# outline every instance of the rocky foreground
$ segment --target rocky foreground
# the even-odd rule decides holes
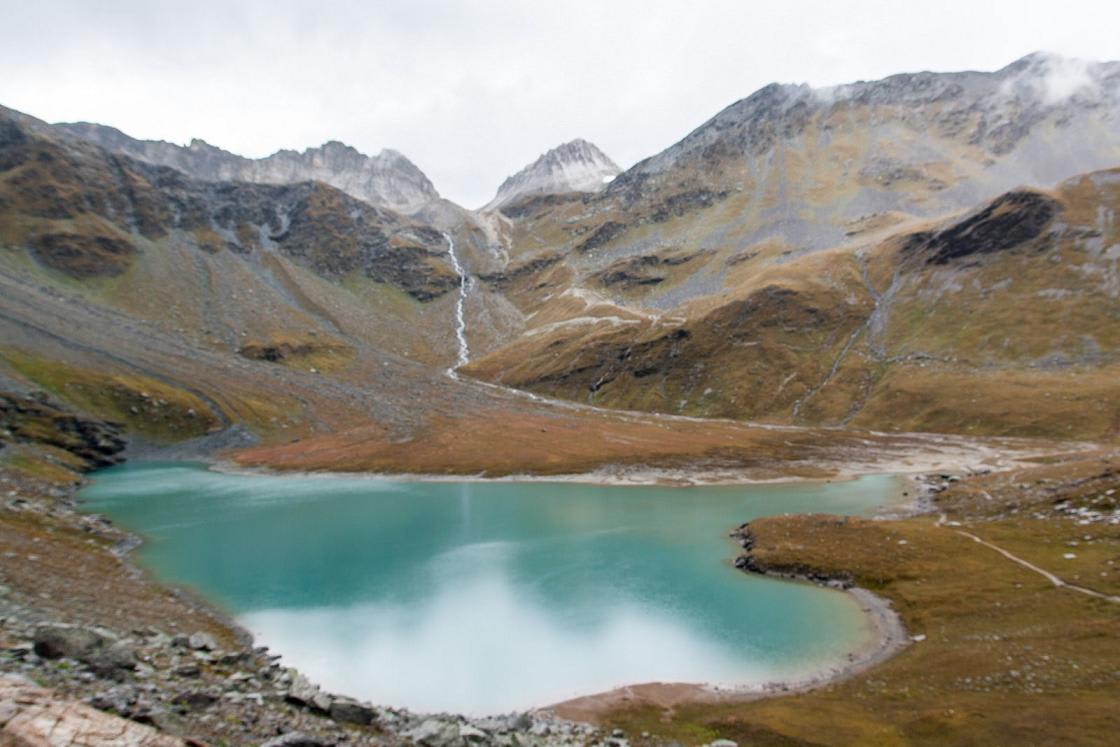
[[[0,660],[0,745],[161,745],[165,744],[370,745],[422,744],[431,747],[464,747],[471,744],[540,745],[625,743],[624,738],[537,712],[473,719],[452,715],[424,715],[373,705],[324,691],[264,648],[253,647],[248,634],[218,612],[181,591],[160,586],[132,564],[128,554],[139,541],[102,518],[79,513],[73,500],[84,470],[118,461],[125,442],[114,425],[65,412],[45,398],[7,395],[0,399]]]

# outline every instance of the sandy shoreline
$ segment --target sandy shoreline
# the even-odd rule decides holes
[[[890,453],[859,459],[790,463],[789,469],[811,470],[820,473],[811,476],[781,471],[776,468],[664,468],[645,466],[623,467],[606,467],[589,472],[562,474],[543,474],[525,473],[497,476],[466,474],[278,470],[263,466],[247,467],[226,458],[195,458],[215,471],[233,475],[423,482],[514,483],[549,483],[644,487],[649,486],[678,487],[794,484],[845,481],[868,475],[889,474],[902,476],[929,473],[960,473],[1001,470],[1023,465],[1026,460],[1055,452],[1050,444],[1039,444],[1034,448],[998,448],[990,444],[934,442],[927,449],[904,455]],[[1064,446],[1066,451],[1092,448],[1092,444],[1071,444]],[[158,453],[146,460],[159,461]]]

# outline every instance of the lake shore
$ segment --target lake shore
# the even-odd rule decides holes
[[[908,481],[901,479],[882,479],[875,481],[873,491],[871,486],[864,490],[856,489],[854,493],[852,488],[838,485],[834,489],[826,487],[825,482],[853,484],[857,477],[853,475],[850,479],[829,481],[823,480],[786,482],[791,486],[812,484],[819,487],[814,487],[810,496],[787,505],[787,496],[791,499],[804,493],[795,489],[791,494],[784,491],[761,491],[758,497],[769,501],[759,505],[766,507],[758,509],[764,513],[787,510],[820,510],[813,507],[821,504],[811,499],[819,491],[822,497],[827,497],[838,491],[837,496],[850,495],[862,495],[866,497],[845,503],[827,504],[834,505],[833,510],[858,511],[899,510],[900,502],[906,500],[905,493],[918,491]],[[796,670],[781,670],[785,671],[797,671],[797,677],[771,683],[767,688],[776,691],[799,687],[806,687],[816,682],[822,682],[828,679],[842,674],[841,669],[846,669],[870,657],[882,648],[880,631],[884,626],[878,623],[879,621],[866,619],[870,608],[861,611],[837,599],[832,601],[822,600],[833,605],[838,605],[837,614],[843,613],[845,617],[845,630],[850,630],[850,634],[845,634],[846,645],[855,645],[855,641],[865,641],[865,636],[860,633],[860,628],[863,627],[871,631],[873,635],[866,636],[866,643],[862,644],[859,650],[852,652],[852,656],[846,661],[845,643],[841,642],[834,648],[829,650],[828,659],[829,663],[818,671],[812,668],[812,662],[804,662],[804,668],[799,666]],[[713,495],[727,496],[721,500],[728,500],[732,496],[737,496],[732,503],[726,505],[717,513],[712,515],[716,523],[715,532],[708,528],[703,529],[697,537],[695,533],[689,536],[694,543],[699,543],[705,536],[717,542],[720,534],[725,534],[731,527],[721,528],[717,526],[727,520],[733,520],[737,516],[743,516],[739,512],[745,508],[749,509],[750,500],[743,504],[745,495],[754,495],[754,492],[746,493],[739,491],[718,491]],[[346,490],[361,490],[362,479],[384,481],[384,476],[373,477],[349,474],[330,476],[319,473],[311,475],[311,484],[292,488],[297,492],[306,492],[310,495],[316,495],[321,491],[313,486],[316,480],[325,482],[331,479],[339,478],[348,484]],[[719,543],[714,546],[715,553],[711,553],[716,561],[717,571],[721,576],[727,572],[736,551],[734,543],[723,541],[727,544]],[[745,676],[739,681],[750,685],[739,686],[734,679],[735,669],[731,668],[720,675],[721,680],[736,684],[731,689],[738,693],[760,691],[762,679],[757,676]],[[557,692],[594,693],[592,688],[600,683],[626,681],[626,679],[610,677],[612,678],[595,678],[574,682],[572,689],[560,688],[553,688],[551,693],[545,694],[551,696]],[[269,475],[270,482],[263,489],[274,491],[280,489],[280,483],[276,482],[277,477],[290,479],[303,476],[298,474],[284,473],[280,475]],[[666,506],[682,506],[671,499],[672,494],[662,491],[660,500],[667,501]],[[236,483],[228,482],[231,491],[236,484],[242,486],[236,490],[244,491],[252,488],[252,482]],[[731,594],[737,589],[736,582],[732,581],[728,588],[724,589],[722,593],[726,595]],[[265,643],[276,643],[277,639],[268,637],[266,628],[261,629]],[[510,478],[485,482],[498,485],[511,483]],[[157,463],[152,465],[158,474],[163,467],[173,468],[172,464],[165,465]],[[169,478],[163,481],[187,483],[187,478]],[[571,489],[559,488],[557,494],[562,496],[571,494]],[[347,685],[335,681],[332,686],[345,691]],[[199,469],[206,469],[197,463],[193,469],[200,475],[206,474]],[[587,500],[596,501],[598,493],[587,493]],[[549,703],[544,699],[534,699],[527,700],[528,703]],[[702,677],[705,669],[693,667],[690,671],[694,671]],[[445,703],[437,707],[444,708],[455,708],[454,704]],[[250,474],[258,476],[265,474],[254,469]],[[497,495],[518,495],[507,490]],[[717,559],[722,556],[726,558],[725,563],[720,563]],[[244,471],[234,469],[235,473],[244,475]],[[568,484],[564,481],[557,481],[560,486]],[[639,667],[647,672],[651,671],[648,667]],[[840,592],[823,592],[828,595],[836,594]],[[134,491],[138,487],[128,487],[127,490]],[[448,478],[441,478],[438,482],[446,482]],[[279,648],[282,653],[285,647],[282,643]],[[619,500],[626,493],[618,493]],[[702,679],[698,678],[694,682],[703,683]],[[204,478],[207,484],[211,484],[209,478]],[[723,565],[725,569],[719,570],[718,565]],[[607,501],[607,505],[613,505],[613,501]],[[630,682],[642,682],[636,678]],[[725,505],[718,502],[712,506]],[[227,474],[219,469],[218,474]],[[625,674],[626,670],[621,670],[619,674]],[[330,490],[325,484],[323,490]],[[761,640],[769,640],[764,635]],[[720,584],[729,584],[726,580]],[[706,557],[710,551],[703,553]],[[724,676],[731,679],[723,680]],[[770,480],[765,485],[771,485]],[[698,500],[702,496],[696,495]],[[296,664],[300,663],[297,657]],[[93,508],[97,510],[96,503]],[[715,670],[708,668],[709,672]],[[177,469],[173,474],[178,474]],[[534,484],[542,484],[538,481]],[[752,487],[758,483],[752,483]],[[747,516],[753,515],[747,512]],[[657,671],[656,667],[652,671]]]
[[[777,680],[758,686],[715,685],[702,683],[670,683],[654,682],[630,685],[603,692],[574,698],[539,709],[565,719],[598,723],[607,715],[620,709],[639,707],[670,709],[686,704],[726,704],[745,703],[764,698],[808,691],[829,684],[840,682],[866,671],[903,650],[911,641],[898,614],[893,610],[888,600],[862,588],[851,588],[843,591],[853,597],[865,615],[870,637],[864,645],[849,653],[845,663],[811,674],[786,680]],[[815,583],[807,578],[796,579],[789,576],[780,576],[792,582]]]
[[[777,471],[773,465],[760,468],[735,468],[698,465],[690,467],[663,467],[644,465],[608,465],[589,471],[569,473],[540,473],[529,470],[507,474],[374,471],[355,471],[324,469],[304,469],[262,464],[248,465],[238,462],[236,453],[197,458],[214,470],[228,474],[286,476],[333,479],[362,479],[419,482],[466,482],[559,483],[616,486],[654,486],[681,487],[821,483],[852,480],[864,475],[887,474],[914,476],[930,473],[979,474],[1022,466],[1034,459],[1055,452],[1050,444],[1038,444],[1029,449],[1022,440],[1003,447],[978,443],[959,443],[955,439],[905,456],[887,453],[815,463],[810,474]],[[1065,449],[1072,453],[1093,449],[1091,444],[1066,444]],[[160,460],[160,453],[147,454],[148,460]]]
[[[908,645],[912,638],[903,630],[891,627],[899,620],[886,601],[886,596],[854,590],[874,631],[873,639],[844,665],[818,675],[759,688],[752,691],[716,688],[692,684],[653,683],[636,685],[616,691],[587,696],[540,710],[542,717],[554,715],[561,717],[595,721],[604,726],[621,725],[636,733],[641,722],[632,720],[633,714],[640,712],[682,712],[691,714],[685,718],[720,718],[719,714],[737,712],[742,708],[754,714],[759,704],[767,704],[767,711],[784,709],[785,695],[816,699],[826,703],[835,688],[865,688],[868,680],[862,674],[909,648],[924,652],[927,642]],[[37,618],[66,623],[99,618],[102,624],[110,623],[122,612],[129,616],[133,605],[122,595],[95,595],[94,600],[78,613],[72,612],[37,613]],[[909,538],[912,547],[924,539],[950,536],[949,530],[935,528],[931,520],[913,516],[903,521],[868,522],[872,528],[900,533]],[[76,515],[66,520],[73,523],[73,528],[60,526],[57,530],[38,535],[42,542],[33,549],[40,557],[49,558],[61,532],[81,534],[90,531],[82,526],[94,517]],[[29,580],[26,584],[9,582],[8,599],[20,598],[30,609],[41,609],[53,603],[35,598],[42,587]],[[54,488],[35,504],[42,507],[32,511],[44,521],[60,513],[58,501],[71,491],[72,487],[63,489]],[[133,588],[159,593],[163,587],[123,558],[125,571]],[[92,549],[75,544],[58,550],[71,559],[79,560],[89,553],[101,553],[124,547],[117,534],[109,550]],[[999,473],[988,475],[964,475],[960,482],[952,482],[947,494],[960,492],[961,487],[976,484],[986,486],[993,480],[1003,479]],[[828,567],[860,572],[860,557],[829,561]],[[55,599],[63,593],[67,583],[74,585],[83,583],[74,579],[68,580],[64,569],[54,576],[57,588],[50,592]],[[314,726],[323,722],[323,717],[311,708],[300,712],[297,723]],[[28,579],[33,578],[42,560],[27,561],[22,556],[8,564],[9,568],[26,565]],[[60,693],[78,694],[81,690],[68,676],[56,681]],[[809,548],[795,552],[792,557],[811,559],[821,553],[815,538]],[[790,516],[767,520],[768,527],[799,522],[813,517]],[[182,609],[200,611],[197,602],[180,597],[172,605],[182,605]],[[22,646],[20,635],[5,632],[9,645]],[[851,547],[852,538],[859,534],[854,526],[850,532],[845,529],[845,545]],[[1003,562],[993,553],[994,560],[982,554],[985,563],[998,566]],[[1018,471],[1039,471],[1047,468],[1029,464]],[[982,493],[991,492],[998,500],[1002,495],[995,488],[984,487]],[[926,497],[941,501],[944,496],[926,493]],[[982,505],[987,511],[993,508],[986,497]],[[20,486],[9,483],[9,487],[21,495]],[[166,619],[172,619],[180,613],[163,613]],[[927,632],[920,627],[912,632],[923,635]],[[975,626],[974,617],[967,617],[967,622]],[[940,476],[933,486],[941,488]],[[969,545],[965,545],[969,552],[977,552]],[[370,479],[386,479],[381,474]],[[895,600],[898,595],[893,593],[888,597]],[[342,477],[356,477],[345,472]],[[987,614],[977,609],[975,615]],[[1073,482],[1080,485],[1082,477]],[[892,661],[891,670],[898,669]]]
[[[565,700],[539,710],[562,718],[577,721],[601,722],[608,714],[621,709],[650,707],[670,710],[683,704],[725,704],[744,703],[766,698],[808,691],[851,678],[890,658],[912,643],[901,618],[890,605],[890,601],[866,589],[851,587],[841,591],[855,599],[865,617],[869,635],[866,642],[847,655],[847,661],[840,665],[787,680],[777,680],[758,685],[722,685],[688,682],[647,682]],[[759,571],[763,575],[786,580],[824,586],[820,581],[787,573]]]

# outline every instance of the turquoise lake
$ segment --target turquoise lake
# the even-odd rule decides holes
[[[363,477],[230,475],[187,463],[135,463],[99,471],[81,495],[85,510],[101,513],[146,538],[138,559],[162,580],[191,587],[235,616],[256,638],[329,690],[415,710],[486,714],[525,709],[624,685],[655,681],[747,685],[804,675],[843,662],[848,652],[868,642],[870,633],[858,604],[844,593],[742,574],[730,565],[739,548],[726,536],[737,524],[755,517],[789,512],[868,513],[897,496],[899,483],[891,476],[870,476],[847,482],[729,487],[611,487],[566,483],[462,482],[406,482]]]

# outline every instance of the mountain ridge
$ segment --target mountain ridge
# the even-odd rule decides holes
[[[262,158],[254,159],[234,154],[195,137],[186,147],[160,140],[142,140],[134,138],[115,128],[93,123],[80,122],[48,125],[57,131],[154,164],[172,167],[205,181],[236,181],[282,184],[314,180],[322,181],[366,202],[408,214],[416,212],[440,196],[426,175],[399,151],[387,148],[372,156],[367,156],[351,146],[336,140],[302,150],[282,149]]]

